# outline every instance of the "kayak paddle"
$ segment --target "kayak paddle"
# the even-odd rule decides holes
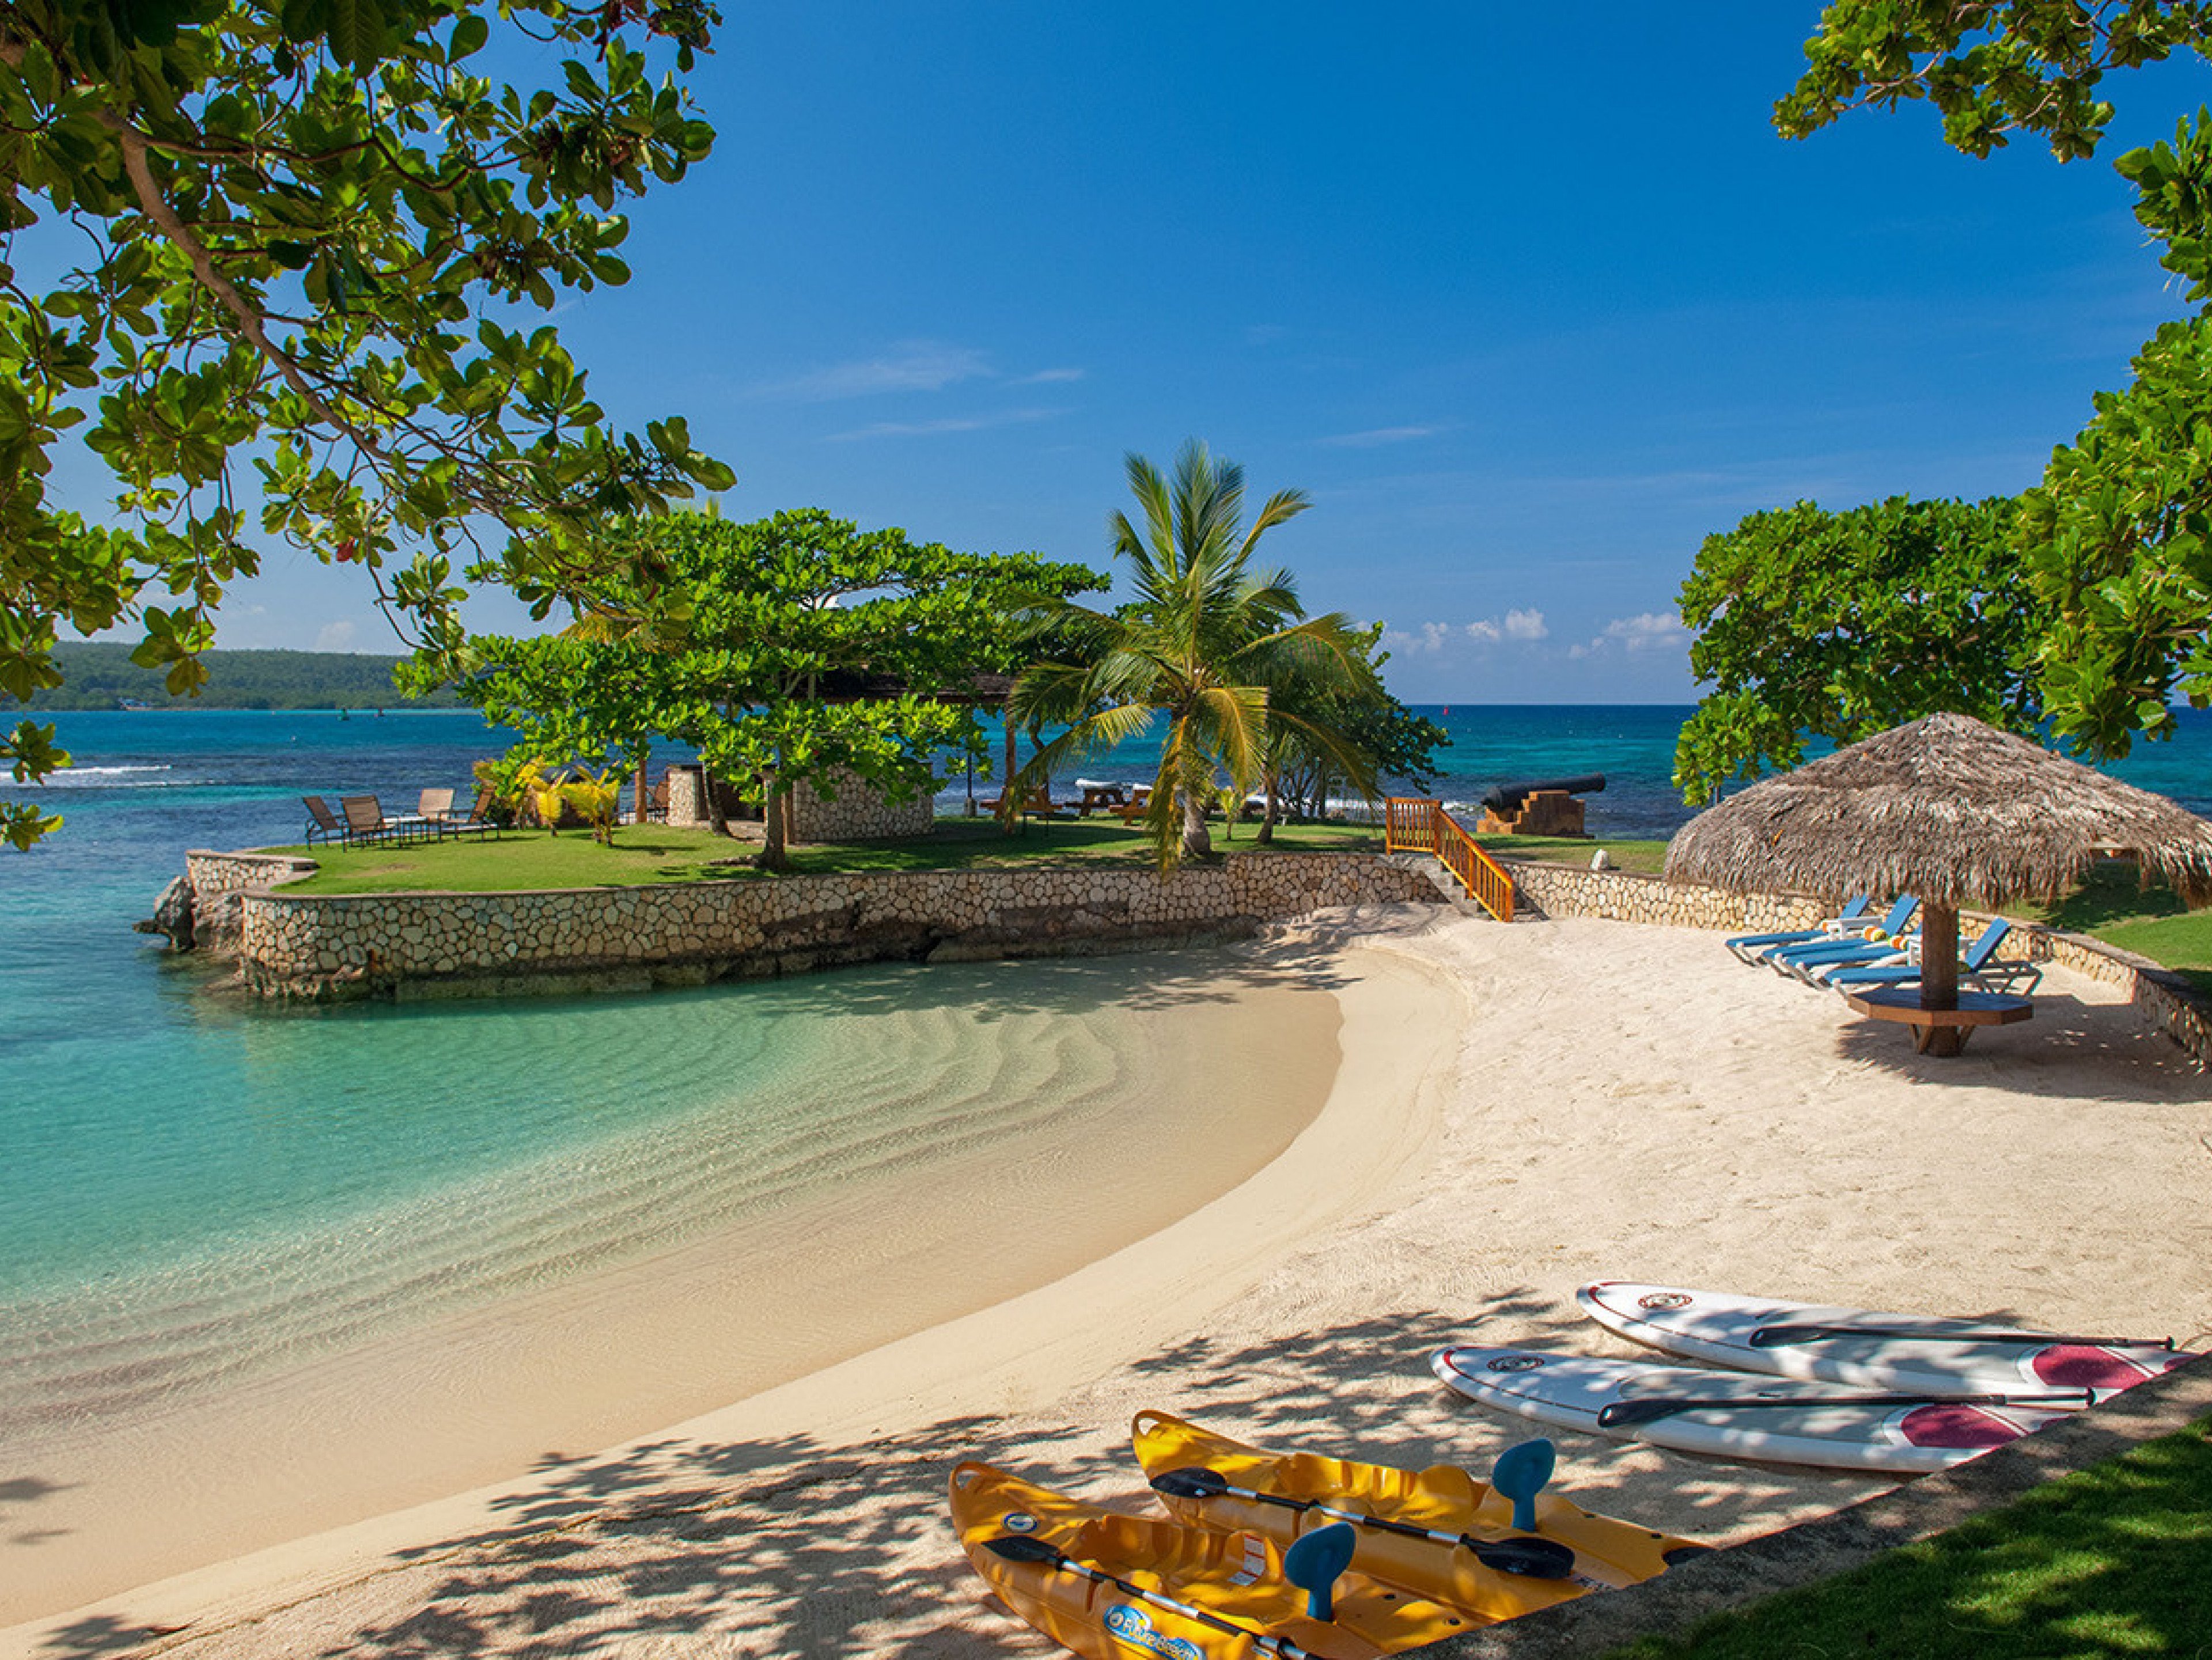
[[[1768,1348],[1827,1339],[1867,1336],[1907,1341],[2016,1342],[2119,1348],[2138,1347],[2172,1352],[2175,1347],[2173,1339],[2145,1340],[2053,1335],[2022,1331],[1803,1323],[1780,1323],[1756,1328],[1749,1335],[1748,1343],[1752,1348]]]
[[[1190,1499],[1234,1497],[1300,1511],[1314,1511],[1361,1526],[1470,1549],[1482,1565],[1497,1572],[1540,1578],[1564,1578],[1572,1575],[1575,1560],[1572,1549],[1553,1540],[1526,1537],[1491,1542],[1464,1533],[1450,1533],[1337,1507],[1319,1500],[1301,1499],[1232,1485],[1217,1470],[1194,1467],[1164,1472],[1151,1480],[1150,1486],[1165,1495]]]
[[[2020,1395],[2000,1394],[1966,1395],[1887,1394],[1789,1398],[1774,1396],[1716,1397],[1658,1396],[1614,1402],[1601,1408],[1595,1418],[1599,1428],[1614,1428],[1649,1423],[1686,1411],[1941,1405],[2049,1407],[2070,1409],[2093,1404],[2094,1392],[2083,1389],[2060,1395]]]
[[[1028,1535],[1007,1535],[984,1541],[987,1548],[1006,1560],[1042,1565],[1110,1586],[1134,1598],[1160,1607],[1218,1631],[1246,1639],[1261,1651],[1279,1657],[1279,1660],[1326,1660],[1290,1641],[1232,1621],[1133,1583],[1066,1554],[1044,1541]]]

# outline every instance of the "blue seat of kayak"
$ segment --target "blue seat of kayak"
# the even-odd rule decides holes
[[[1725,947],[1746,962],[1754,961],[1765,952],[1780,946],[1832,939],[1839,937],[1831,930],[1833,926],[1854,924],[1867,915],[1873,903],[1871,895],[1859,894],[1849,900],[1831,922],[1818,928],[1758,933],[1730,938],[1723,941]]]

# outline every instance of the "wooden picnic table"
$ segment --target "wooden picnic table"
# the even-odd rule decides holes
[[[1112,810],[1127,805],[1123,787],[1118,784],[1088,784],[1081,786],[1081,800],[1077,809],[1079,816],[1085,816],[1095,808]]]
[[[1855,1012],[1874,1019],[1905,1024],[1911,1028],[1916,1052],[1948,1057],[1961,1052],[1975,1027],[2014,1024],[2033,1018],[2033,1004],[2027,997],[1967,990],[1957,993],[1954,1008],[1931,1008],[1923,1006],[1920,990],[1914,987],[1891,987],[1847,994],[1847,1003]]]

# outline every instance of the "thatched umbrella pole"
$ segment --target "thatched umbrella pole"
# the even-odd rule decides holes
[[[1955,904],[1937,902],[1923,903],[1921,929],[1921,1006],[1929,1009],[1954,1009],[1957,1007],[1959,955],[1958,937],[1959,914]]]

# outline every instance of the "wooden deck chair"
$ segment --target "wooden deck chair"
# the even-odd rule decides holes
[[[339,803],[347,824],[349,841],[359,842],[375,842],[405,840],[424,832],[420,820],[397,820],[385,818],[375,795],[342,796]]]
[[[301,798],[309,815],[305,837],[306,845],[311,848],[319,841],[337,839],[343,846],[352,838],[346,819],[333,812],[322,797],[311,795]]]

